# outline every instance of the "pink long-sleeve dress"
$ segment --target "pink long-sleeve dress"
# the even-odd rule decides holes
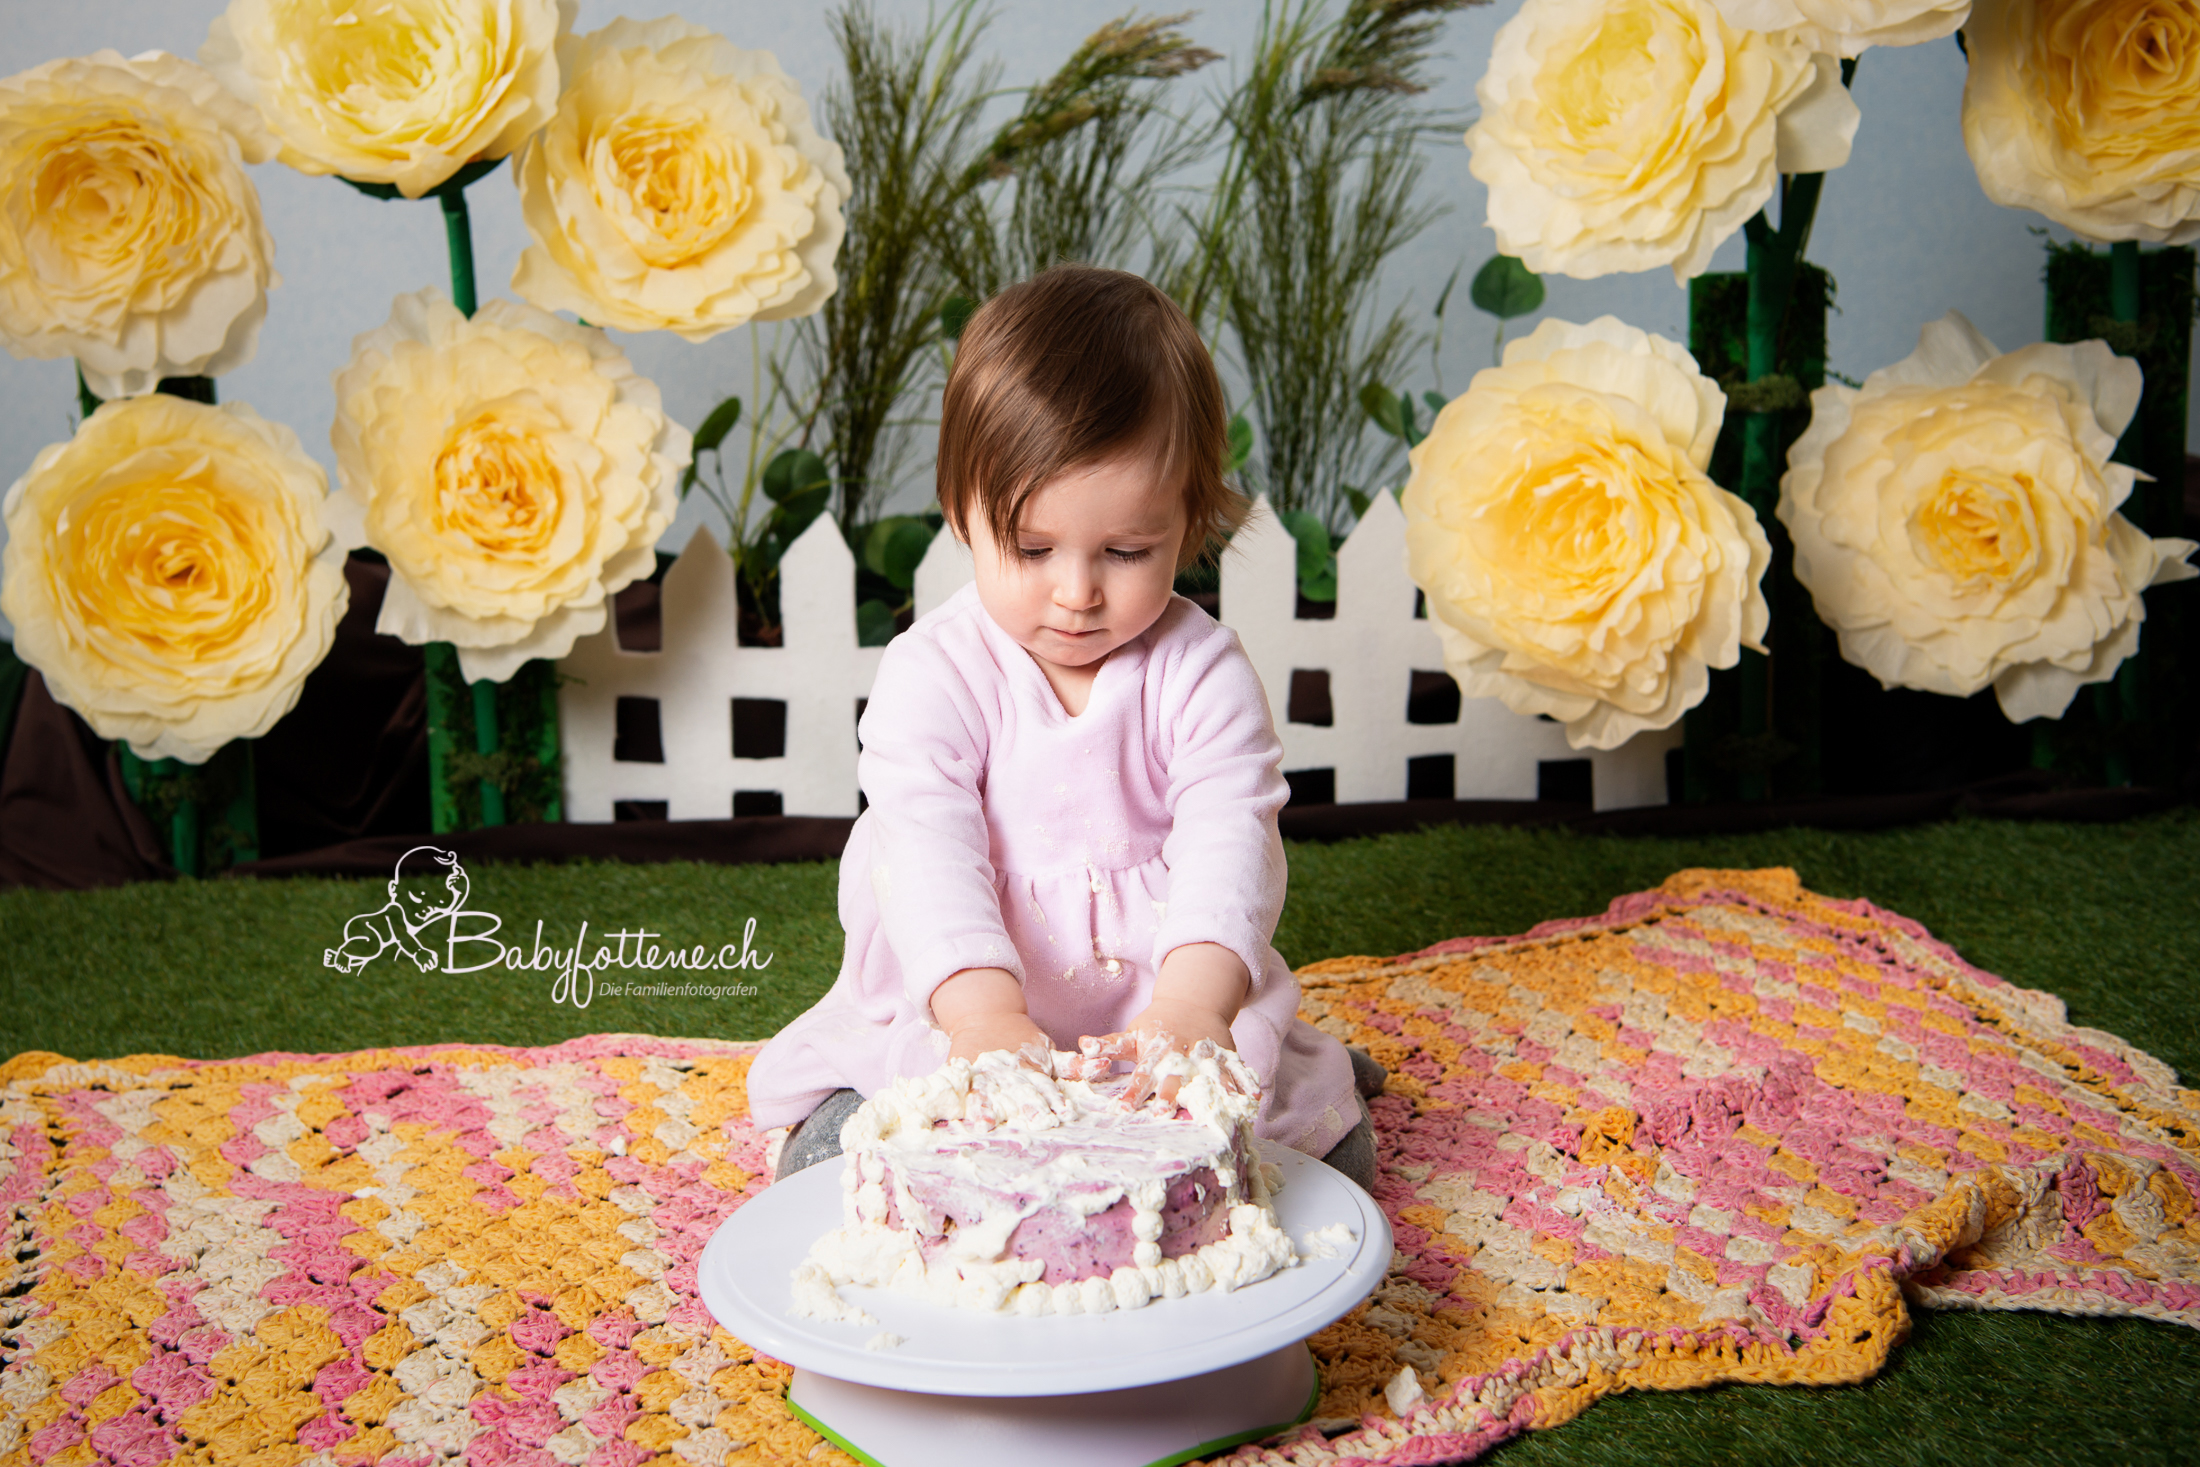
[[[1159,961],[1178,946],[1203,942],[1224,945],[1244,961],[1253,987],[1231,1030],[1239,1053],[1265,1081],[1259,1134],[1320,1157],[1359,1120],[1349,1059],[1340,1043],[1297,1018],[1299,985],[1270,940],[1285,897],[1286,867],[1275,816],[1288,795],[1263,688],[1234,635],[1182,597],[1099,668],[1083,714],[1069,716],[1034,659],[992,622],[969,586],[887,647],[861,725],[860,780],[869,802],[842,855],[838,909],[846,935],[842,970],[829,994],[769,1042],[747,1078],[752,1117],[761,1128],[794,1124],[842,1086],[868,1095],[898,1077],[928,1073],[947,1058],[948,1038],[931,1020],[930,997],[940,982],[968,967],[1001,967],[1020,977],[1030,1015],[1060,1049],[1125,1027],[1149,1002]]]

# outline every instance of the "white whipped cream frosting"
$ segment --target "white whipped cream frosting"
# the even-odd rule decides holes
[[[1270,1206],[1267,1167],[1237,1165],[1251,1151],[1251,1129],[1260,1101],[1258,1080],[1235,1054],[1202,1042],[1191,1055],[1168,1056],[1152,1065],[1154,1081],[1178,1080],[1174,1104],[1150,1098],[1136,1108],[1124,1104],[1125,1081],[1074,1054],[1057,1053],[1047,1074],[1002,1051],[950,1062],[928,1075],[898,1080],[866,1101],[844,1126],[843,1226],[820,1238],[793,1276],[793,1314],[852,1325],[877,1322],[838,1294],[840,1284],[880,1285],[935,1304],[1025,1315],[1103,1313],[1217,1288],[1233,1290],[1295,1265],[1299,1259]],[[1089,1219],[1128,1197],[1133,1210],[1134,1262],[1103,1276],[1049,1287],[1041,1260],[1003,1258],[1011,1234],[1025,1218],[1049,1208]],[[1173,1259],[1160,1256],[1167,1187],[1173,1179],[1202,1165],[1212,1169],[1227,1198],[1229,1229],[1224,1237]],[[920,1250],[923,1235],[940,1236],[940,1218],[909,1184],[922,1178],[929,1194],[963,1185],[993,1206],[981,1225],[957,1227],[929,1261]]]

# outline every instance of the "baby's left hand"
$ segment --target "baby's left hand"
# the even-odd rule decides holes
[[[1228,1021],[1219,1014],[1191,1003],[1157,998],[1133,1020],[1127,1029],[1109,1035],[1085,1037],[1080,1043],[1080,1051],[1088,1067],[1088,1078],[1108,1073],[1117,1059],[1134,1065],[1123,1103],[1134,1108],[1157,1093],[1153,1072],[1164,1058],[1173,1054],[1189,1054],[1198,1042],[1206,1039],[1221,1049],[1234,1050],[1234,1040]],[[1164,1103],[1173,1103],[1179,1083],[1174,1075],[1161,1078],[1157,1092]]]
[[[1229,948],[1203,942],[1174,949],[1163,961],[1151,1001],[1125,1030],[1109,1035],[1084,1037],[1079,1047],[1087,1062],[1104,1073],[1117,1059],[1134,1064],[1125,1101],[1137,1106],[1157,1092],[1152,1070],[1168,1054],[1187,1054],[1202,1039],[1228,1051],[1236,1048],[1230,1026],[1249,989],[1251,980],[1244,964]],[[1157,1093],[1164,1102],[1174,1102],[1178,1081],[1172,1076],[1161,1079]]]

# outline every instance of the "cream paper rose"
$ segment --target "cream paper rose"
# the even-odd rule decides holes
[[[2131,491],[2136,471],[2107,459],[2141,399],[2141,370],[2100,343],[2040,344],[2002,355],[1957,312],[1925,327],[1914,355],[1869,377],[1860,390],[1831,385],[1812,393],[1812,424],[1791,448],[1778,513],[1793,537],[1797,578],[1811,590],[1819,615],[1838,635],[1844,657],[1887,685],[1965,696],[1991,685],[2011,721],[2060,716],[2082,684],[2106,680],[2137,647],[2146,586],[2190,577],[2192,541],[2151,539],[2115,511]]]
[[[1714,0],[1729,24],[1763,32],[1792,31],[1814,50],[1854,59],[1873,46],[1896,47],[1914,45],[1947,37],[1961,27],[1971,8],[1972,0]]]
[[[81,715],[102,738],[127,740],[139,757],[201,763],[232,739],[262,736],[296,703],[304,678],[326,655],[348,602],[343,544],[323,519],[327,479],[290,430],[237,403],[214,407],[157,394],[108,402],[90,416],[71,440],[43,449],[4,500],[7,543],[0,555],[0,609],[15,626],[17,654],[40,671],[55,698]]]
[[[677,510],[677,479],[690,457],[690,434],[663,414],[659,392],[602,333],[516,302],[492,300],[470,320],[433,288],[397,298],[388,324],[355,340],[351,363],[336,376],[337,415],[332,430],[341,486],[366,543],[386,555],[393,572],[376,628],[412,644],[450,641],[468,680],[507,681],[527,659],[564,657],[578,638],[603,628],[611,595],[654,568],[654,548]]]
[[[1970,60],[1961,113],[1966,144],[1986,195],[1998,204],[2030,209],[2091,239],[2181,245],[2200,239],[2200,9],[2188,0],[1979,0],[1964,30]]]
[[[550,117],[559,90],[555,46],[573,22],[578,0],[234,0],[212,23],[199,60],[234,93],[255,105],[280,142],[280,160],[305,173],[392,185],[413,199],[439,186],[470,161],[506,157]]]
[[[782,320],[814,312],[835,290],[834,259],[845,231],[841,205],[851,191],[840,147],[816,133],[799,89],[767,51],[742,51],[704,28],[670,17],[646,23],[623,20],[560,45],[564,89],[554,119],[530,141],[514,168],[525,220],[534,241],[522,254],[512,282],[516,292],[544,309],[568,309],[592,323],[633,331],[664,329],[696,342],[751,320]]]
[[[1734,666],[1744,645],[1760,649],[1769,611],[1758,586],[1771,557],[1768,542],[1751,509],[1704,474],[1726,408],[1724,395],[1680,346],[1606,316],[1584,326],[1550,320],[1506,348],[1502,367],[1478,372],[1465,394],[1447,404],[1411,457],[1412,471],[1403,495],[1410,576],[1423,590],[1452,675],[1470,696],[1495,696],[1521,715],[1547,715],[1565,724],[1571,746],[1609,750],[1641,730],[1667,728],[1706,695],[1709,669]]]
[[[163,376],[219,375],[251,359],[266,310],[274,248],[244,164],[267,161],[276,146],[256,115],[196,65],[158,51],[130,58],[104,50],[87,57],[50,62],[0,82],[0,334],[17,355],[38,358],[75,357],[94,392],[108,398],[149,392]]]
[[[1473,175],[1489,187],[1488,221],[1501,249],[1539,273],[1589,278],[1668,265],[1682,282],[1708,269],[1714,250],[1770,200],[1779,174],[1824,172],[1845,164],[1861,116],[1839,79],[1838,65],[1793,34],[1769,35],[1728,25],[1711,0],[1529,0],[1497,33],[1488,70],[1476,88],[1482,116],[1467,134]]]

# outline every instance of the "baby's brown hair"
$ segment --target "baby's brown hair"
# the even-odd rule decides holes
[[[1166,294],[1136,274],[1066,263],[1000,291],[972,316],[962,332],[944,393],[937,459],[938,498],[946,520],[967,543],[974,505],[997,544],[1010,543],[1030,495],[1063,473],[1143,449],[1182,485],[1187,529],[1178,554],[1179,570],[1197,561],[1241,523],[1251,506],[1225,478],[1228,430],[1223,394],[1210,354],[1187,317]]]

